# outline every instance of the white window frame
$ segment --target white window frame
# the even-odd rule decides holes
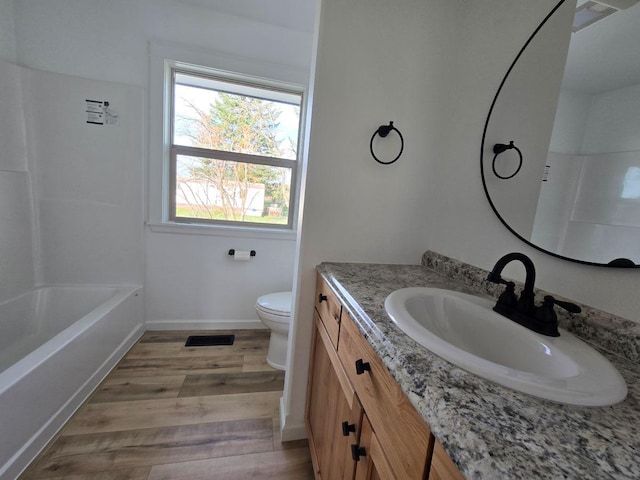
[[[179,224],[216,225],[251,227],[269,229],[282,229],[289,230],[293,228],[297,202],[297,176],[300,153],[302,117],[298,126],[298,134],[295,159],[290,159],[180,145],[173,143],[175,131],[174,118],[176,76],[181,74],[192,77],[200,77],[205,82],[220,83],[219,91],[226,91],[233,94],[248,94],[247,91],[258,95],[266,100],[279,101],[278,97],[293,96],[299,97],[301,113],[304,100],[304,91],[270,81],[262,81],[241,76],[210,70],[203,72],[201,67],[197,69],[181,66],[170,67],[170,85],[169,134],[169,191],[167,208],[169,221]],[[291,180],[287,224],[282,224],[186,217],[177,217],[176,210],[177,163],[179,155],[214,159],[233,162],[289,168],[291,172]]]
[[[216,236],[239,238],[256,238],[293,241],[297,238],[301,205],[302,176],[306,170],[305,139],[307,112],[307,87],[309,80],[309,70],[293,66],[265,62],[259,59],[228,55],[221,52],[187,49],[180,45],[149,42],[149,121],[147,129],[149,141],[148,159],[146,170],[148,181],[146,185],[147,211],[146,227],[153,233]],[[216,73],[231,79],[243,80],[302,93],[301,120],[298,143],[298,160],[295,184],[295,199],[290,208],[293,212],[293,223],[290,229],[239,224],[235,225],[180,223],[170,221],[168,208],[169,202],[170,156],[169,158],[171,91],[171,68],[183,69],[206,74]]]

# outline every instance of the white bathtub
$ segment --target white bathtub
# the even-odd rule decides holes
[[[50,286],[36,289],[15,299],[0,304],[0,480],[15,479],[52,437],[140,336],[143,330],[141,286]]]

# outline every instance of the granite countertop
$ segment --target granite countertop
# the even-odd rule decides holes
[[[385,297],[396,289],[413,286],[425,286],[450,289],[475,294],[480,293],[468,284],[419,265],[400,265],[324,263],[316,268],[332,288],[357,325],[460,470],[469,479],[638,479],[640,475],[640,371],[637,363],[596,346],[616,367],[628,384],[628,396],[622,403],[608,407],[583,407],[563,405],[533,397],[495,384],[467,372],[434,355],[407,336],[392,323],[384,309]]]

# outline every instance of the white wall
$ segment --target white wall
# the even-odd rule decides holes
[[[588,154],[640,151],[640,136],[638,132],[640,124],[640,85],[634,85],[594,96],[581,153]]]
[[[306,25],[299,29],[266,24],[239,14],[244,10],[238,5],[226,13],[214,10],[216,1],[142,0],[17,0],[13,2],[17,59],[19,63],[34,68],[81,77],[143,87],[150,93],[159,73],[154,67],[153,53],[187,56],[196,62],[213,60],[212,67],[244,73],[278,78],[304,84],[308,81],[312,36]],[[208,320],[257,320],[253,307],[257,296],[271,291],[292,289],[295,250],[295,235],[230,235],[225,231],[219,235],[205,236],[187,228],[173,232],[145,230],[144,243],[146,318],[161,327],[171,320],[189,320],[206,327]],[[147,204],[152,218],[161,200],[157,193],[162,180],[161,145],[156,145],[163,98],[150,95],[144,124],[149,126],[150,137],[146,187],[154,204]],[[230,262],[226,252],[231,248],[256,250],[258,255],[252,262],[241,264]],[[138,201],[147,201],[142,190]]]
[[[39,281],[44,283],[95,284],[139,284],[143,282],[142,215],[144,124],[144,91],[140,88],[23,68],[29,166],[35,177],[35,192],[40,241]],[[93,125],[87,123],[86,99],[110,101],[110,111],[119,115],[119,123],[115,125]]]
[[[205,6],[208,2],[185,2],[177,0],[110,0],[106,2],[99,0],[14,0],[16,49],[19,62],[34,68],[95,79],[145,86],[148,84],[148,41],[161,41],[188,46],[193,49],[227,52],[236,55],[260,59],[267,62],[308,68],[311,34],[260,23],[234,15],[222,14]]]
[[[570,28],[573,10],[569,8],[557,12],[547,21],[531,44],[522,54],[508,76],[493,107],[485,138],[484,178],[493,203],[504,220],[517,232],[525,238],[530,238],[533,226],[553,124],[570,38]],[[498,174],[504,177],[512,175],[517,171],[517,152],[507,151],[496,157],[491,147],[497,143],[507,143],[512,140],[522,153],[523,160],[518,174],[505,180],[492,173],[494,161]],[[501,166],[510,159],[510,165]],[[544,70],[544,77],[538,74]]]
[[[294,346],[289,361],[284,407],[286,437],[301,432],[313,298],[314,266],[323,260],[419,263],[422,251],[430,249],[489,270],[501,256],[513,250],[528,254],[537,265],[539,287],[638,321],[640,299],[633,293],[638,287],[637,272],[590,267],[556,259],[523,244],[503,227],[489,206],[482,187],[479,163],[482,132],[493,96],[513,58],[556,1],[488,0],[482,2],[430,1],[376,2],[324,0],[316,85],[299,273]],[[395,167],[376,167],[367,154],[367,140],[376,125],[392,118],[406,135],[408,150]],[[516,265],[505,273],[524,280],[524,269]],[[542,64],[537,73],[542,77],[548,73]],[[365,204],[383,213],[374,216]],[[393,195],[379,195],[378,190],[393,191]]]
[[[635,85],[594,95],[563,89],[561,93],[554,125],[554,129],[549,150],[555,153],[588,155],[619,152],[640,151],[640,136],[637,129],[640,124],[640,85]]]
[[[562,89],[558,100],[558,105],[554,121],[554,125],[549,147],[549,151],[564,154],[581,154],[582,150],[585,133],[589,119],[589,114],[593,100],[593,95],[585,93],[564,89]]]
[[[546,181],[542,182],[531,239],[532,243],[546,250],[570,256],[568,251],[562,251],[563,244],[568,223],[570,221],[583,165],[583,157],[576,155],[568,155],[550,152],[547,157],[546,163],[551,167]],[[589,256],[579,258],[593,258]]]
[[[456,101],[447,124],[447,135],[441,140],[450,146],[446,169],[441,165],[437,172],[431,171],[426,181],[430,200],[428,209],[431,237],[426,245],[436,251],[489,270],[498,258],[510,251],[521,251],[533,258],[537,268],[537,284],[542,288],[639,322],[640,300],[635,293],[638,287],[638,275],[636,271],[607,269],[581,265],[553,258],[526,246],[514,237],[501,225],[487,205],[477,172],[473,170],[478,158],[482,126],[494,91],[511,60],[540,20],[555,4],[554,0],[536,2],[495,0],[484,2],[466,2],[465,15],[457,24],[471,42],[461,53],[455,78]],[[524,272],[520,266],[509,272],[522,280]],[[456,189],[438,186],[457,185]],[[546,75],[542,68],[539,75]]]
[[[16,56],[13,17],[13,5],[11,0],[0,0],[0,86],[0,148],[0,215],[0,302],[13,297],[31,288],[35,281],[32,248],[34,239],[31,197],[31,176],[27,170],[26,141],[22,103],[22,85],[19,68],[13,64]]]
[[[152,328],[176,328],[176,318],[181,320],[179,328],[207,328],[213,325],[222,328],[236,328],[256,326],[249,321],[258,322],[254,309],[255,301],[258,297],[267,293],[291,290],[293,270],[295,241],[243,238],[213,237],[205,235],[191,235],[185,240],[182,235],[167,233],[154,233],[152,239],[147,238],[146,246],[147,270],[147,318]],[[227,254],[230,248],[245,250],[257,249],[257,255],[248,262],[237,262]]]
[[[378,0],[327,0],[322,2],[322,20],[316,69],[305,205],[297,280],[298,300],[294,330],[290,333],[292,345],[284,404],[286,436],[303,435],[303,413],[310,340],[316,265],[322,261],[418,263],[422,253],[427,247],[424,232],[428,229],[429,219],[425,212],[425,184],[429,176],[429,165],[446,156],[448,146],[440,140],[444,133],[441,115],[446,108],[443,92],[447,89],[447,56],[453,44],[452,24],[455,12],[450,1],[403,0],[394,2]],[[387,166],[376,163],[369,153],[369,141],[376,129],[392,120],[405,138],[404,154],[395,164]]]
[[[533,243],[563,255],[603,263],[622,257],[638,262],[638,242],[640,227],[637,211],[638,200],[623,189],[632,168],[640,169],[640,136],[637,131],[640,124],[640,86],[636,85],[594,95],[562,90],[550,150],[564,154],[550,153],[546,162],[551,165],[549,181],[543,185],[537,212]]]
[[[142,208],[143,92],[141,88],[122,86],[24,68],[0,60],[0,146],[0,195],[0,300],[14,297],[40,283],[142,283]],[[120,124],[111,128],[86,124],[86,98],[109,99],[120,116]]]
[[[10,60],[15,61],[16,54],[15,45],[14,27],[13,4],[12,0],[0,0],[0,59]]]
[[[22,101],[23,97],[23,80],[21,68],[7,61],[0,60],[0,146],[0,302],[16,296],[32,288],[35,283],[35,268],[33,251],[36,244],[36,238],[32,199],[32,176],[28,169],[25,125]]]

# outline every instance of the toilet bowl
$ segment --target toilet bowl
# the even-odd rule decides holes
[[[261,296],[257,299],[255,307],[259,318],[271,331],[269,346],[266,360],[269,365],[278,370],[286,370],[286,363],[288,336],[289,327],[291,319],[292,297],[292,292],[278,292]]]

